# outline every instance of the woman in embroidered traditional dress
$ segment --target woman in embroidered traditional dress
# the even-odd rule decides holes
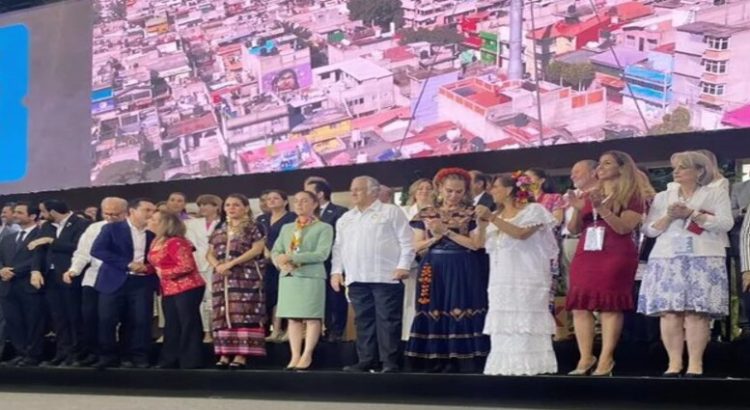
[[[512,175],[504,175],[496,178],[492,185],[491,192],[499,210],[495,215],[485,206],[477,206],[477,213],[480,217],[479,230],[486,230],[486,248],[490,256],[489,309],[485,322],[484,333],[491,336],[491,350],[483,373],[491,375],[531,375],[557,372],[557,364],[552,345],[552,336],[555,331],[554,319],[548,307],[548,298],[552,275],[548,260],[556,256],[559,250],[553,230],[556,224],[554,216],[541,205],[534,202],[530,177],[518,172]]]
[[[202,324],[200,309],[206,285],[198,270],[193,253],[194,245],[185,238],[186,226],[177,214],[156,211],[149,220],[149,228],[156,236],[148,255],[148,260],[155,268],[160,281],[165,323],[164,332],[164,341],[158,367],[163,368],[178,368],[189,369],[203,367],[202,340]]]
[[[414,359],[423,359],[427,363],[415,361],[414,365],[425,365],[430,372],[476,371],[482,365],[479,361],[489,354],[489,338],[482,334],[487,307],[487,293],[482,283],[478,256],[474,251],[484,244],[484,239],[477,230],[470,189],[471,177],[467,171],[457,168],[449,168],[440,171],[435,178],[435,185],[440,192],[439,207],[429,207],[421,210],[411,223],[415,231],[415,248],[424,255],[420,265],[417,294],[417,308],[405,354]]]
[[[292,358],[285,369],[294,370],[305,370],[311,366],[313,353],[321,333],[322,321],[325,315],[326,275],[325,262],[330,254],[333,241],[333,229],[331,225],[319,221],[317,214],[319,203],[316,195],[308,191],[301,191],[294,196],[294,207],[297,217],[295,222],[283,226],[272,250],[272,258],[280,273],[277,317],[289,319],[288,331]],[[305,344],[303,353],[302,349],[303,335]]]
[[[551,213],[553,214],[558,225],[564,220],[565,201],[562,195],[554,192],[554,188],[547,175],[545,170],[538,168],[532,168],[525,171],[524,174],[531,179],[532,189],[535,202],[541,205]]]
[[[248,198],[240,194],[233,194],[228,196],[224,204],[227,220],[215,229],[210,239],[210,247],[207,257],[209,262],[215,271],[212,284],[214,347],[216,354],[220,356],[217,367],[236,369],[246,367],[246,356],[265,356],[265,332],[264,328],[266,319],[265,298],[262,285],[262,274],[265,268],[264,250],[265,246],[265,234],[260,226],[253,221]]]

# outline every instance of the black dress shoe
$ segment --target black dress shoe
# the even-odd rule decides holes
[[[93,365],[94,368],[98,370],[103,370],[109,368],[114,368],[119,367],[119,363],[115,360],[111,360],[101,359]]]
[[[26,358],[20,362],[17,366],[20,367],[36,367],[40,364],[39,360],[30,358]]]
[[[151,367],[149,363],[144,361],[134,361],[133,364],[133,368],[138,369],[148,369]]]
[[[400,371],[401,370],[397,367],[393,366],[385,366],[381,371],[381,373],[385,374],[392,373],[399,373]]]
[[[175,363],[160,363],[155,366],[156,369],[164,370],[177,369],[180,367]]]
[[[97,363],[98,359],[96,355],[91,354],[79,360],[74,361],[72,365],[74,367],[88,367],[93,365]]]
[[[2,363],[4,367],[16,367],[24,360],[24,356],[16,356],[16,357],[12,359]]]
[[[48,361],[42,362],[41,365],[43,367],[57,367],[61,365],[65,362],[66,358],[64,357],[57,356],[52,359]]]
[[[367,372],[373,369],[374,366],[372,364],[364,362],[361,362],[356,364],[348,366],[345,366],[343,369],[344,372],[356,373]]]

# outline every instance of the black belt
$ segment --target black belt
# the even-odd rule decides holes
[[[567,235],[563,235],[563,239],[580,239],[581,234],[573,235],[569,234]]]
[[[467,249],[430,249],[429,253],[438,254],[458,254],[469,253],[474,252],[474,251]]]

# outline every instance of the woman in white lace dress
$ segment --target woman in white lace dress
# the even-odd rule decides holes
[[[542,206],[533,202],[532,185],[529,178],[520,173],[498,176],[493,183],[491,193],[500,210],[493,215],[485,206],[478,208],[477,213],[483,221],[479,227],[486,230],[486,249],[490,256],[489,309],[485,322],[484,333],[491,336],[491,350],[483,373],[490,375],[531,375],[557,372],[557,364],[552,345],[552,336],[555,331],[554,320],[549,310],[549,291],[552,279],[549,260],[558,255],[558,247],[552,230],[556,223],[554,216]]]

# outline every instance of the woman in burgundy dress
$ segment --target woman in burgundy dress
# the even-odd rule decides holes
[[[581,238],[570,268],[570,284],[565,307],[573,313],[575,331],[580,357],[577,367],[569,375],[587,375],[604,376],[611,375],[615,364],[613,354],[621,333],[623,322],[623,312],[634,309],[632,289],[638,264],[638,254],[634,233],[641,222],[644,209],[644,194],[652,190],[647,180],[639,176],[633,160],[629,155],[618,151],[609,151],[601,156],[597,172],[599,183],[597,188],[577,196],[571,193],[570,202],[575,209],[567,229],[574,234],[581,234]],[[598,360],[593,354],[594,328],[595,321],[593,312],[600,312],[602,335],[602,349]]]

